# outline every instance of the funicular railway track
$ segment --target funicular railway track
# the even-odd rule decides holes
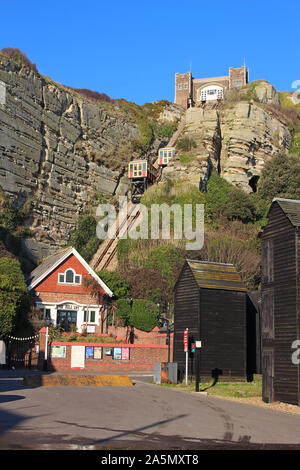
[[[109,268],[114,270],[114,264],[116,264],[117,245],[119,240],[125,233],[127,230],[127,233],[132,229],[134,225],[138,225],[141,215],[138,210],[138,204],[128,200],[127,207],[127,217],[120,221],[120,213],[116,220],[116,229],[114,238],[107,237],[101,244],[90,264],[93,269],[98,271]],[[185,125],[185,115],[183,115],[177,130],[173,135],[168,143],[168,147],[173,147],[183,130]],[[162,176],[162,167],[160,167],[159,158],[153,163],[153,166],[156,171],[156,177],[152,180],[151,184],[158,184]],[[141,193],[137,195],[141,198]]]
[[[114,238],[106,238],[100,247],[93,259],[91,263],[91,267],[95,270],[100,270],[107,269],[116,256],[118,240],[127,232],[128,233],[135,223],[137,223],[140,216],[141,216],[138,210],[138,205],[128,202],[127,207],[127,217],[120,221],[120,213],[116,220],[115,227],[115,234]]]

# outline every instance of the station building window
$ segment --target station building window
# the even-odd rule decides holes
[[[198,95],[198,99],[203,102],[205,101],[218,100],[223,99],[223,88],[219,86],[215,85],[210,85],[200,90],[200,92]]]
[[[58,283],[61,284],[74,284],[78,285],[82,283],[81,282],[82,276],[77,274],[76,273],[73,269],[70,268],[65,271],[65,273],[59,273],[58,276]]]

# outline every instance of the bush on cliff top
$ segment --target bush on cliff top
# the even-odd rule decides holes
[[[24,66],[28,68],[36,73],[38,73],[38,71],[35,63],[32,63],[28,58],[25,53],[21,51],[17,48],[3,48],[0,52],[3,55],[11,59],[19,65]]]

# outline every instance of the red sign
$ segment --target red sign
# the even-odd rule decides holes
[[[183,340],[184,348],[184,352],[187,352],[188,350],[188,329],[185,329],[184,332]]]

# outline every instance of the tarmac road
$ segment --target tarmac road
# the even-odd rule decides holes
[[[105,387],[87,386],[25,387],[22,383],[22,377],[15,375],[0,377],[0,449],[49,449],[53,450],[88,449],[173,449],[281,449],[285,448],[300,449],[300,415],[292,415],[251,405],[247,405],[204,395],[186,393],[146,383],[150,377],[138,376],[132,379],[135,387]]]

